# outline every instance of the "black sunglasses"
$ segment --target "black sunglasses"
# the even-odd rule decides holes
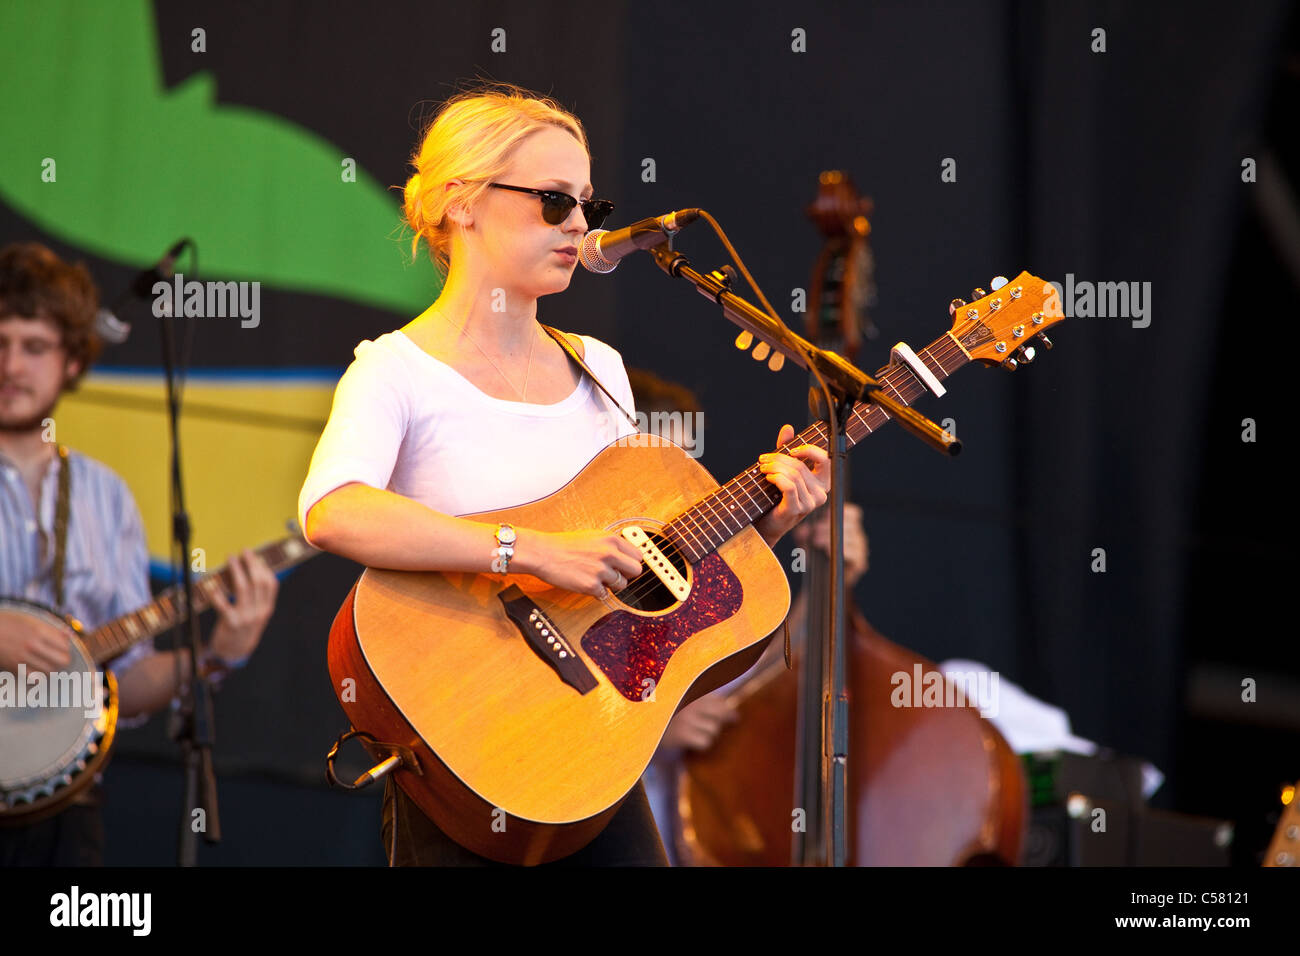
[[[614,209],[614,203],[606,200],[591,200],[581,201],[568,194],[552,190],[544,190],[494,183],[488,183],[492,187],[536,195],[542,198],[542,213],[544,221],[551,225],[559,225],[568,218],[575,206],[580,205],[589,230],[598,229]]]

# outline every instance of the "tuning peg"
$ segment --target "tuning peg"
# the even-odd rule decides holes
[[[1050,350],[1053,346],[1053,344],[1048,337],[1044,334],[1039,333],[1038,338],[1046,349]]]
[[[988,295],[988,292],[982,288],[976,287],[970,292],[970,301],[976,301],[983,298]]]
[[[1017,350],[1017,353],[1020,357],[1020,361],[1026,364],[1031,363],[1034,359],[1036,355],[1036,351],[1032,346],[1026,345]]]
[[[1001,363],[1003,367],[1014,371],[1018,366],[1018,361],[1014,358],[1008,358]]]
[[[990,289],[993,291],[997,291],[1007,284],[1008,281],[1006,277],[998,275],[992,278],[990,282]]]
[[[742,331],[737,337],[735,341],[735,347],[746,352],[752,343],[754,336],[748,331]]]
[[[949,311],[950,315],[954,315],[958,309],[968,304],[966,300],[961,298],[955,298],[950,301]]]
[[[774,372],[780,371],[784,363],[784,354],[778,351],[774,351],[768,365],[769,369]]]
[[[760,341],[753,351],[751,356],[757,361],[762,361],[767,358],[770,351],[770,347],[767,342]]]

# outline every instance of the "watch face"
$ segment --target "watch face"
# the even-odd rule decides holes
[[[502,526],[498,531],[497,536],[500,543],[506,545],[512,544],[516,539],[516,532],[511,526]]]

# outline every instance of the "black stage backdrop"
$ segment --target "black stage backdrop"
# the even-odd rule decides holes
[[[1277,403],[1278,347],[1262,336],[1296,315],[1297,291],[1259,216],[1263,184],[1242,182],[1242,159],[1272,154],[1295,183],[1296,55],[1281,2],[1128,4],[991,2],[834,4],[402,3],[158,4],[155,11],[168,86],[203,68],[215,74],[220,102],[275,112],[342,147],[383,184],[404,182],[420,119],[459,82],[483,75],[551,94],[582,117],[592,141],[595,191],[619,204],[615,224],[685,206],[704,206],[720,219],[776,307],[789,314],[790,290],[805,286],[821,240],[803,214],[821,169],[844,168],[873,200],[879,335],[858,361],[871,372],[901,339],[920,349],[948,329],[947,301],[1023,268],[1048,279],[1151,283],[1150,324],[1080,316],[1058,327],[1054,350],[1014,376],[974,369],[954,377],[948,397],[919,404],[927,415],[954,418],[966,452],[946,462],[897,429],[886,429],[854,454],[851,497],[865,507],[872,562],[856,597],[881,632],[935,660],[972,657],[1070,713],[1076,734],[1151,760],[1170,776],[1156,804],[1244,821],[1263,816],[1274,782],[1295,775],[1296,715],[1249,722],[1231,709],[1247,676],[1275,696],[1290,666],[1279,625],[1283,503],[1276,469],[1284,422]],[[345,722],[329,689],[323,654],[329,622],[358,568],[326,557],[291,574],[257,661],[221,695],[217,754],[225,779],[227,843],[203,857],[212,863],[377,862],[376,802],[322,791],[322,753]],[[725,480],[771,446],[781,422],[804,423],[806,380],[795,368],[775,376],[731,347],[734,331],[708,303],[639,258],[604,279],[578,271],[568,293],[540,302],[543,320],[610,341],[626,360],[694,388],[706,408],[704,465]],[[356,342],[404,324],[407,316],[322,296],[267,290],[264,310],[283,317],[250,356],[236,337],[205,336],[193,366],[344,367]],[[124,735],[109,780],[110,862],[170,862],[179,792],[161,722]],[[8,206],[0,206],[0,240],[34,237],[88,263],[105,291],[120,288],[132,271],[47,236]],[[698,225],[677,243],[702,268],[721,266],[724,252]],[[106,357],[104,365],[156,365],[157,340],[143,334]],[[492,28],[508,28],[509,53],[490,52]],[[202,60],[189,49],[195,23],[208,31]],[[1257,420],[1259,441],[1242,442],[1242,418]],[[794,29],[806,30],[807,53],[791,51]],[[957,182],[941,180],[944,158],[956,159]],[[644,159],[654,158],[656,181],[642,181]],[[1094,572],[1095,549],[1105,549],[1106,572]]]

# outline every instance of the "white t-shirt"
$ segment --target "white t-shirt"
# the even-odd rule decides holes
[[[570,481],[603,447],[636,429],[584,373],[575,391],[558,403],[547,405],[509,401],[488,396],[451,367],[428,354],[403,333],[397,330],[357,345],[354,359],[336,387],[331,413],[315,451],[298,503],[299,526],[305,528],[308,509],[331,491],[352,481],[391,491],[449,515],[461,515],[516,506],[549,495]],[[582,335],[584,361],[629,413],[635,414],[630,386],[619,352],[597,339]]]

